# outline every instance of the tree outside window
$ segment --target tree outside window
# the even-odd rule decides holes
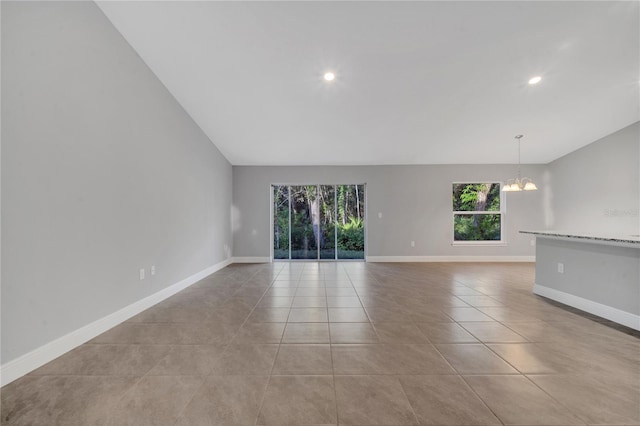
[[[503,216],[500,187],[500,183],[454,183],[452,193],[454,232],[454,242],[497,242],[502,241],[502,222]]]

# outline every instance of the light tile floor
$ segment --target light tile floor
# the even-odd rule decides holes
[[[232,265],[1,389],[2,425],[27,425],[347,425],[571,425],[575,424],[640,425],[640,341],[638,334],[533,295],[533,264],[396,264],[334,263],[278,263],[265,265]]]

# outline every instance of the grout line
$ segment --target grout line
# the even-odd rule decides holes
[[[481,397],[472,386],[468,383],[464,375],[459,375],[459,376],[463,381],[467,388],[471,390],[473,393],[480,401],[498,420],[502,425],[506,425],[506,424],[498,415]]]
[[[337,388],[336,384],[335,375],[334,361],[333,354],[333,345],[331,337],[331,325],[329,315],[329,311],[328,296],[326,290],[326,279],[325,282],[325,292],[327,315],[327,324],[329,336],[329,344],[330,354],[332,373],[332,379],[334,394],[334,402],[336,417],[336,424],[340,425],[338,406]]]

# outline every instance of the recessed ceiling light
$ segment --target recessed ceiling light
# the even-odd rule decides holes
[[[542,77],[540,76],[536,76],[532,78],[527,82],[531,85],[534,85],[538,83],[542,80]]]
[[[333,81],[335,78],[335,74],[332,72],[326,72],[323,77],[324,77],[324,80],[329,81]]]

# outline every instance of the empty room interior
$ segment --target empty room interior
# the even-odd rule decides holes
[[[1,1],[1,276],[0,421],[2,425],[84,426],[329,425],[640,425],[640,1],[7,1]]]

